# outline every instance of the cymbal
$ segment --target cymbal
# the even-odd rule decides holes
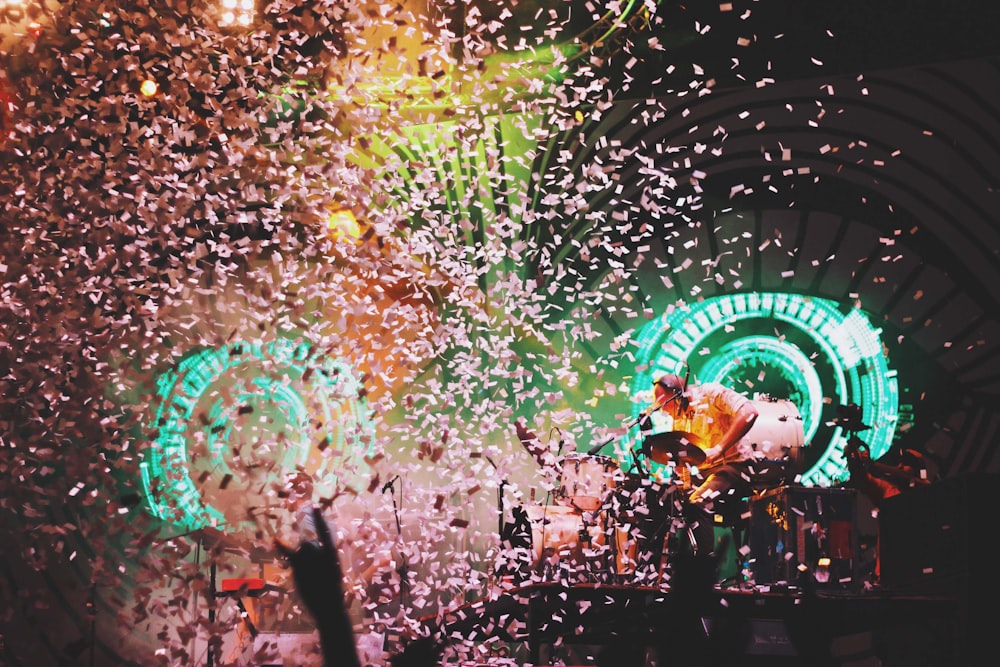
[[[693,433],[681,431],[667,431],[647,436],[644,441],[643,448],[651,460],[661,464],[680,463],[694,465],[698,465],[704,462],[706,458],[705,452],[700,448],[701,438]]]

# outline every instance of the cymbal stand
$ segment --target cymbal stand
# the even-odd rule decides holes
[[[404,609],[408,603],[409,588],[410,584],[409,579],[409,569],[407,555],[401,547],[400,552],[401,564],[398,571],[400,576],[400,610]],[[394,511],[394,515],[397,532],[397,536],[402,546],[402,532],[400,514],[400,508],[396,498],[395,482],[400,480],[398,475],[385,485],[391,493]]]
[[[507,478],[503,476],[499,482],[497,495],[498,523],[498,536],[502,537],[505,532],[506,524],[504,516],[504,490],[508,483]],[[484,457],[490,464],[496,472],[499,472],[499,468],[489,456],[484,455]]]

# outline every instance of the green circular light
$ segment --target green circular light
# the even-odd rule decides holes
[[[772,373],[777,373],[788,388],[787,394],[780,397],[790,399],[800,410],[807,409],[801,416],[803,420],[804,439],[807,443],[815,436],[820,425],[822,409],[822,401],[811,401],[809,397],[822,395],[822,384],[814,365],[798,346],[786,340],[757,335],[744,337],[726,343],[704,363],[699,374],[702,381],[709,382],[725,383],[727,378],[738,376],[741,368],[752,367],[765,367]]]
[[[359,384],[346,364],[317,356],[308,344],[282,340],[266,343],[236,342],[191,353],[156,379],[156,410],[146,425],[154,436],[141,464],[142,483],[151,513],[187,531],[210,526],[230,531],[253,525],[253,518],[245,515],[260,507],[242,506],[267,497],[267,484],[278,481],[283,473],[297,468],[308,470],[327,484],[338,484],[338,477],[354,469],[372,449],[371,429]]]
[[[682,307],[672,308],[637,332],[638,367],[645,369],[633,379],[634,416],[638,416],[650,401],[652,380],[664,373],[674,373],[705,356],[698,380],[722,382],[746,393],[749,388],[731,382],[738,369],[758,364],[785,379],[790,395],[778,397],[793,401],[803,417],[806,444],[813,452],[815,463],[802,475],[802,484],[825,487],[841,481],[846,476],[846,460],[843,453],[848,435],[836,426],[824,441],[816,441],[824,406],[854,404],[861,406],[864,423],[871,427],[864,435],[873,459],[883,455],[890,448],[898,419],[898,389],[896,373],[888,367],[878,329],[855,307],[844,313],[835,301],[793,294],[753,292],[716,297]],[[780,336],[741,335],[739,324],[752,320],[768,320],[790,326],[813,345],[829,368],[826,387],[822,387],[816,364],[821,360],[808,358],[799,346]],[[709,338],[730,338],[710,350],[705,344]],[[627,457],[628,444],[624,442],[618,445]]]

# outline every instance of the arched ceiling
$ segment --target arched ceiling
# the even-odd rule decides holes
[[[998,58],[984,58],[901,68],[858,75],[805,78],[756,88],[730,88],[682,104],[665,97],[659,122],[636,122],[648,107],[620,100],[596,122],[586,124],[587,135],[602,137],[601,145],[575,153],[575,164],[593,162],[614,165],[615,184],[590,197],[592,207],[619,213],[617,224],[601,225],[599,231],[583,216],[568,221],[572,235],[583,240],[595,232],[606,239],[593,252],[615,248],[608,256],[629,265],[644,253],[647,268],[633,276],[653,311],[695,295],[709,296],[736,290],[782,290],[858,304],[884,332],[912,402],[927,418],[914,437],[921,448],[929,441],[954,441],[934,452],[945,470],[997,465],[990,448],[999,418],[990,403],[1000,389],[1000,234],[996,166],[1000,164]],[[645,202],[658,189],[685,203],[650,219]],[[606,277],[585,269],[602,263],[582,260],[570,249],[564,261],[577,263],[583,282],[597,286]],[[672,277],[667,287],[659,280],[663,272]],[[692,264],[703,271],[679,270]]]

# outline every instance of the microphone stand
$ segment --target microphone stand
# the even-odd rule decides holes
[[[621,436],[613,435],[611,437],[587,450],[586,454],[589,456],[595,455],[608,444]],[[639,457],[634,446],[629,450],[632,456],[633,468],[638,468],[638,472],[642,474],[648,474],[648,470],[643,469],[639,464]],[[635,425],[648,418],[650,413],[644,413],[630,423],[626,428],[630,428]],[[639,453],[645,453],[640,451]]]
[[[498,534],[502,539],[505,529],[504,508],[503,503],[505,487],[508,483],[506,478],[502,478],[499,483],[498,492]],[[484,455],[484,458],[488,461],[495,471],[499,472],[498,466],[494,463],[490,457]]]
[[[612,435],[612,436],[596,445],[586,451],[586,455],[591,456],[595,455],[608,444],[615,440],[616,438],[621,436],[616,435]]]
[[[208,619],[210,626],[214,627],[216,619],[216,604],[217,566],[215,557],[211,557],[208,602],[209,606],[208,615]],[[214,650],[210,642],[208,647],[206,659],[207,667],[213,667],[215,663],[215,659]],[[200,558],[203,545],[200,538],[197,546],[199,551],[198,556]]]

